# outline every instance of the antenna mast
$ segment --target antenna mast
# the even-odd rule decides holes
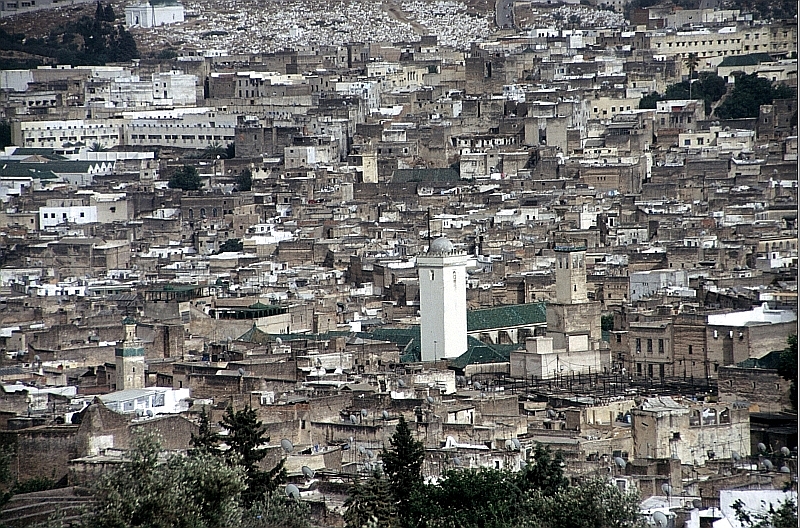
[[[431,235],[431,222],[430,211],[430,207],[428,207],[427,210],[427,234],[428,246],[430,249]]]

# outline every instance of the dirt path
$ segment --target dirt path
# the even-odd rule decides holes
[[[399,22],[409,24],[419,35],[428,35],[428,30],[416,21],[408,19],[398,3],[392,0],[385,0],[382,3],[383,10],[389,13],[393,18]]]

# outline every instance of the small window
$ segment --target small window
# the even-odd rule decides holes
[[[434,270],[430,270],[430,279],[432,282],[435,278],[435,274]]]

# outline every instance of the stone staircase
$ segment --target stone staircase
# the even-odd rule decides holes
[[[91,496],[86,488],[74,487],[70,487],[30,493],[14,495],[0,512],[0,526],[14,528],[24,527],[54,519],[60,520],[64,526],[76,525],[89,509],[91,505]]]

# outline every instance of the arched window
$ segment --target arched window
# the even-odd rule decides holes
[[[205,208],[201,208],[200,213],[201,217],[204,218],[205,218],[206,214],[206,212]]]
[[[193,209],[189,209],[188,212],[188,216],[190,220],[194,218],[194,214]]]
[[[218,213],[217,212],[217,208],[213,208],[212,211],[212,217],[216,218]]]

